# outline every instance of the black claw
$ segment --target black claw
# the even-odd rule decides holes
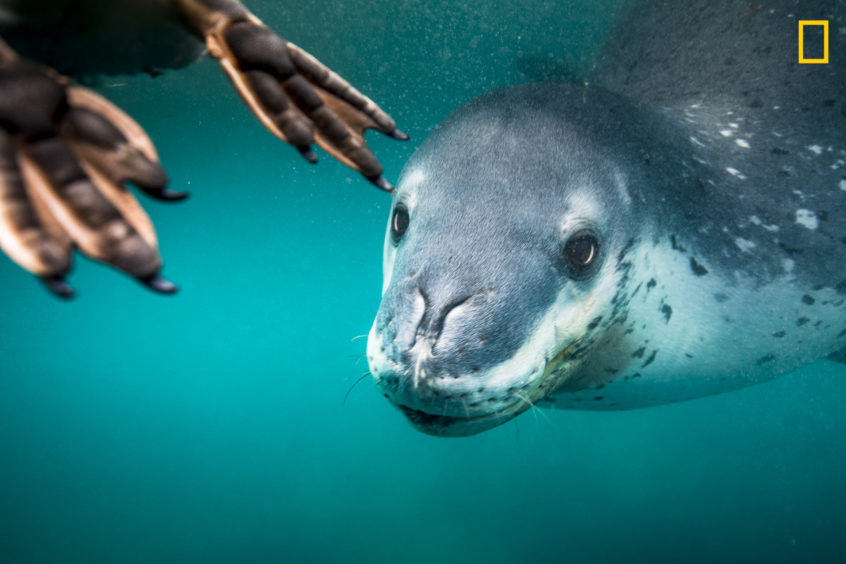
[[[186,199],[190,193],[186,192],[175,191],[167,188],[162,188],[142,187],[143,192],[156,199],[164,201],[178,201]]]
[[[411,136],[400,130],[396,129],[389,133],[389,134],[392,138],[403,141],[409,140]]]
[[[53,276],[51,277],[45,277],[41,278],[48,290],[58,297],[65,299],[71,299],[74,295],[74,291],[64,280],[62,276]]]
[[[179,201],[189,198],[189,192],[183,192],[172,190],[165,188],[160,191],[161,199],[169,201]]]
[[[156,274],[138,278],[139,282],[140,282],[153,291],[164,294],[175,294],[178,290],[178,286]]]
[[[383,190],[391,193],[394,189],[393,185],[386,180],[383,176],[380,175],[375,177],[366,177],[367,180],[377,187]]]
[[[312,164],[316,164],[318,160],[317,155],[311,147],[302,147],[298,149],[301,154],[306,160]]]

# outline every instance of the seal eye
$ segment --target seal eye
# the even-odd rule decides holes
[[[596,260],[599,254],[599,243],[595,234],[588,230],[580,230],[570,237],[564,245],[563,254],[564,261],[569,268],[574,277],[579,278],[583,277],[589,274],[592,266]]]
[[[391,220],[391,233],[394,243],[398,242],[408,228],[410,219],[407,208],[402,204],[397,204],[394,210]]]

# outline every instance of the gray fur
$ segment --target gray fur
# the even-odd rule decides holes
[[[697,220],[688,222],[686,234],[695,246],[724,267],[742,269],[765,283],[782,272],[783,259],[795,261],[794,273],[809,284],[833,286],[846,280],[846,199],[839,185],[846,177],[846,162],[846,65],[846,4],[842,0],[816,1],[785,0],[760,4],[722,0],[670,6],[663,2],[634,2],[625,10],[598,59],[592,82],[674,117],[679,130],[705,144],[686,143],[691,155],[708,162],[709,174],[701,176],[707,191],[707,206],[696,204],[686,213]],[[797,34],[799,19],[829,19],[830,65],[797,65]],[[798,209],[809,210],[820,220],[814,231],[795,221]],[[756,244],[754,253],[745,253],[734,242],[738,236]],[[746,180],[726,172],[727,167],[737,170]],[[722,137],[720,130],[733,130],[732,137]],[[737,145],[738,138],[748,142],[749,149]],[[760,225],[750,222],[752,215],[760,220]],[[820,146],[821,155],[808,148]],[[727,124],[739,124],[736,131]]]

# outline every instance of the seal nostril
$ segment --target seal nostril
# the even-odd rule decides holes
[[[424,306],[424,313],[418,325],[417,332],[417,336],[426,336],[436,342],[440,336],[444,326],[446,318],[451,312],[472,298],[472,294],[468,294],[462,295],[449,301],[441,300],[432,300],[428,292],[421,287],[416,288],[423,300]]]

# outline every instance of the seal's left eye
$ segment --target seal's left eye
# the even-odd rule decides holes
[[[563,257],[571,273],[578,278],[587,275],[590,271],[599,254],[599,242],[596,235],[591,230],[580,230],[571,236],[564,245],[563,253]]]
[[[394,209],[391,221],[391,233],[394,243],[398,242],[408,228],[410,220],[408,210],[403,204],[397,204]]]

